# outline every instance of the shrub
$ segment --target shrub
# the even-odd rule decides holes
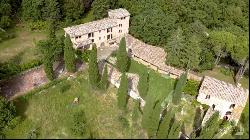
[[[122,115],[118,117],[120,118],[118,118],[124,128],[128,128],[129,127],[129,123],[127,119],[123,116]]]
[[[13,120],[16,114],[15,106],[14,106],[12,102],[6,100],[4,97],[0,96],[0,132],[6,127],[7,127],[11,120]]]
[[[84,111],[80,111],[75,113],[74,113],[73,117],[73,121],[72,124],[73,124],[71,129],[74,134],[80,136],[88,136],[88,130],[87,119],[85,115],[85,112]]]
[[[219,69],[221,73],[222,73],[227,76],[232,76],[233,75],[233,71],[229,68],[220,67]]]
[[[81,56],[82,60],[85,62],[89,62],[90,50],[84,50],[84,51]]]
[[[27,139],[37,139],[39,135],[39,129],[35,128],[36,129],[32,129],[27,135]]]
[[[32,22],[29,22],[27,25],[29,30],[33,31],[36,30],[46,30],[48,27],[48,23],[45,21],[36,21]]]
[[[199,86],[199,82],[197,81],[191,80],[187,80],[186,84],[183,90],[184,93],[189,94],[193,96],[196,96],[198,94]]]

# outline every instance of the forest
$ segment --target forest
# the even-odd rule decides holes
[[[186,1],[178,0],[93,0],[2,0],[0,7],[0,25],[1,29],[0,36],[1,40],[5,38],[4,31],[9,28],[13,27],[17,22],[29,23],[35,29],[44,28],[47,22],[53,20],[60,24],[58,28],[73,24],[77,24],[78,19],[84,17],[89,10],[93,8],[93,13],[94,19],[99,19],[107,16],[107,10],[121,7],[126,9],[131,13],[130,28],[130,32],[133,36],[142,40],[147,43],[161,47],[165,49],[167,53],[166,63],[170,65],[184,69],[190,69],[194,71],[201,72],[205,70],[210,70],[219,64],[224,64],[229,66],[235,73],[235,82],[237,83],[244,73],[248,73],[248,64],[249,24],[249,1],[245,0],[190,0]]]

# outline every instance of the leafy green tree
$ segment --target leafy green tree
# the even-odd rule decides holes
[[[108,87],[108,81],[109,83],[108,78],[108,72],[107,65],[105,65],[104,70],[100,83],[100,88],[104,90],[106,90]]]
[[[85,8],[84,10],[84,8],[85,0],[64,0],[63,7],[63,11],[65,16],[67,20],[73,21],[79,19],[84,13]]]
[[[52,19],[56,21],[60,20],[61,16],[60,5],[59,0],[45,0],[45,5],[43,9],[43,15],[44,19]]]
[[[12,21],[11,20],[11,12],[12,8],[11,4],[11,0],[2,0],[4,1],[0,1],[0,28],[4,29],[5,28],[9,27]]]
[[[126,72],[128,68],[128,55],[126,49],[126,45],[125,38],[123,37],[120,42],[119,47],[117,54],[117,60],[116,64],[118,69],[119,69],[120,72]]]
[[[170,37],[169,37],[167,42],[168,42],[165,47],[166,51],[168,55],[166,57],[166,63],[171,65],[174,66],[181,67],[182,65],[180,61],[181,59],[181,51],[184,47],[184,37],[182,35],[183,31],[179,28],[174,32],[172,33]]]
[[[201,48],[200,50],[198,39],[196,36],[192,36],[184,47],[182,53],[181,58],[180,62],[181,61],[183,66],[187,69],[197,69],[200,62],[199,57],[200,59]]]
[[[187,79],[187,72],[186,72],[182,74],[178,80],[174,91],[173,98],[172,102],[176,105],[178,105],[179,101],[180,102],[183,89],[186,83]]]
[[[206,122],[204,126],[202,127],[199,137],[196,138],[203,139],[212,139],[217,132],[218,132],[220,124],[221,124],[221,120],[219,120],[219,113],[217,110]]]
[[[147,71],[144,71],[139,80],[138,86],[138,90],[140,94],[141,97],[145,99],[148,91],[148,88],[149,84],[148,86],[149,82],[149,75]]]
[[[76,66],[75,64],[76,60],[74,51],[72,43],[68,34],[65,39],[64,45],[65,43],[64,50],[64,58],[66,69],[70,72],[75,72],[76,70]]]
[[[163,119],[159,126],[159,128],[157,134],[157,139],[166,139],[168,138],[168,134],[171,128],[171,124],[172,126],[171,122],[172,122],[174,118],[174,114],[170,108],[167,112],[167,113],[164,117],[163,115]]]
[[[231,56],[234,61],[238,64],[239,64],[240,67],[235,77],[235,81],[237,84],[243,75],[249,64],[248,62],[249,60],[249,43],[247,37],[243,36],[238,36],[237,39],[237,41],[233,48],[233,51],[231,52]]]
[[[1,133],[3,129],[7,126],[12,119],[14,119],[14,118],[16,114],[16,112],[15,107],[11,101],[7,101],[4,97],[0,96],[0,133]]]
[[[107,11],[110,7],[110,0],[95,0],[92,4],[94,18],[96,19],[100,19],[106,17],[108,13],[108,11]]]
[[[92,49],[91,53],[90,51],[89,66],[89,70],[88,68],[89,75],[90,85],[94,88],[96,88],[98,86],[99,80],[99,72],[98,68],[97,55],[97,49],[95,44],[93,44]]]
[[[117,95],[118,99],[118,107],[121,109],[125,109],[127,104],[128,94],[128,79],[125,73],[123,73],[121,77],[120,86],[119,86]]]
[[[224,31],[212,31],[210,34],[210,39],[212,46],[213,44],[213,49],[217,57],[215,63],[216,66],[219,62],[221,57],[224,57],[228,55],[228,53],[232,52],[233,47],[236,40],[235,34],[234,36],[232,33]]]

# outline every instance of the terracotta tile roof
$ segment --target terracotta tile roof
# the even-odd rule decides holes
[[[65,32],[71,36],[69,37],[73,37],[83,35],[89,33],[94,32],[105,29],[112,27],[119,25],[118,24],[116,20],[116,19],[105,18],[100,20],[90,22],[83,24],[78,25],[65,28],[64,29]]]
[[[120,8],[119,9],[109,10],[108,13],[110,18],[120,18],[128,16],[130,16],[130,14],[126,9]]]
[[[219,99],[228,101],[244,107],[246,102],[247,101],[249,92],[247,88],[245,91],[242,87],[237,87],[231,84],[227,83],[224,82],[211,77],[205,76],[199,91],[201,93],[203,93],[210,96],[211,97],[219,98]]]

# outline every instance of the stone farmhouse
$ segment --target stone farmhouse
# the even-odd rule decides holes
[[[241,113],[243,110],[245,106],[248,99],[249,91],[245,90],[241,87],[237,87],[231,84],[229,84],[211,77],[205,76],[201,86],[199,90],[199,94],[196,100],[211,107],[211,112],[218,111],[219,111],[221,119],[232,120],[233,120],[237,123],[239,121]],[[210,116],[214,113],[212,113],[208,116]],[[209,113],[205,114],[208,115]]]
[[[126,9],[118,8],[120,9],[110,10],[108,12],[108,17],[103,19],[87,23],[74,26],[65,28],[64,27],[65,35],[69,35],[73,44],[74,49],[91,49],[91,46],[94,42],[97,46],[97,47],[110,45],[116,42],[116,40],[120,40],[120,38],[126,34],[128,34],[129,24],[130,14]]]
[[[70,36],[72,42],[75,49],[91,49],[92,44],[95,43],[97,46],[97,48],[102,47],[111,48],[111,46],[117,47],[122,37],[125,37],[128,52],[131,58],[136,61],[162,74],[168,75],[172,78],[176,79],[185,71],[166,65],[165,62],[166,52],[162,48],[150,45],[143,42],[139,40],[128,34],[129,30],[129,23],[130,13],[125,9],[120,8],[118,9],[108,11],[108,17],[103,19],[91,22],[70,27],[64,28],[65,34]],[[202,82],[197,99],[200,103],[209,105],[210,107],[205,116],[203,120],[207,120],[215,110],[219,111],[221,118],[229,120],[235,120],[237,123],[246,104],[249,94],[248,90],[228,84],[222,81],[206,76],[203,78],[196,75],[191,72],[188,72],[188,78],[197,81]],[[128,74],[130,81],[131,85],[128,93],[132,98],[141,100],[142,107],[146,102],[140,97],[137,89],[137,85],[139,78],[137,75],[132,74]],[[110,82],[117,87],[119,87],[121,73],[115,69],[110,65],[108,65],[109,77]],[[107,63],[110,60],[106,59]]]

